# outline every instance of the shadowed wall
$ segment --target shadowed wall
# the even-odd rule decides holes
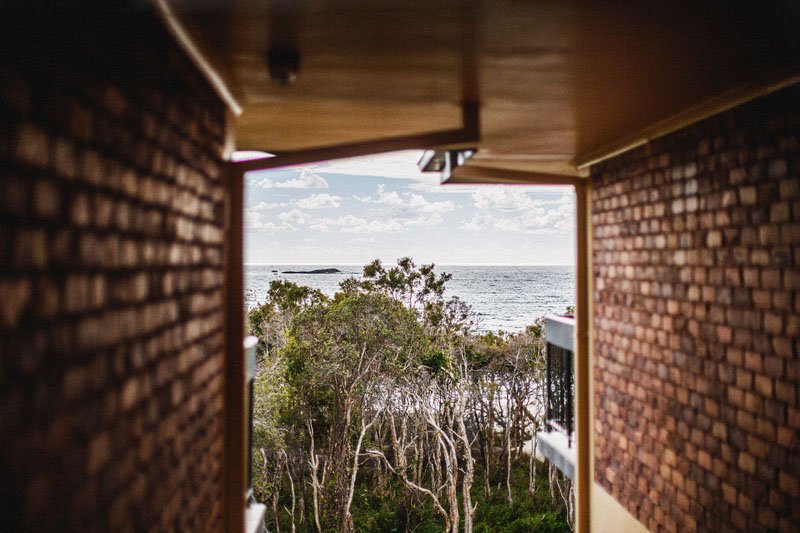
[[[101,531],[152,530],[211,530],[221,526],[223,361],[222,268],[223,194],[221,172],[225,108],[149,10],[111,7],[106,3],[82,3],[80,8],[67,11],[48,9],[3,10],[0,30],[0,360],[0,516],[4,529]]]

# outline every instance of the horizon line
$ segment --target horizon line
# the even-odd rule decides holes
[[[325,263],[307,262],[294,262],[290,263],[276,262],[244,262],[243,264],[247,266],[292,266],[297,265],[320,266],[328,265],[337,266],[364,266],[371,263],[323,262]],[[534,266],[563,266],[576,267],[575,263],[560,263],[544,264],[522,263],[444,263],[434,262],[434,265],[441,266]],[[418,265],[431,264],[426,262],[420,262]],[[383,264],[388,264],[382,261]]]

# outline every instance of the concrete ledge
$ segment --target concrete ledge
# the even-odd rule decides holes
[[[575,319],[571,317],[549,314],[545,316],[545,334],[546,342],[554,345],[566,350],[574,352],[575,338]]]
[[[568,446],[568,440],[566,436],[561,433],[555,432],[539,432],[537,435],[539,453],[547,459],[570,479],[575,482],[576,450],[574,440],[571,447]]]
[[[245,523],[245,533],[266,533],[266,530],[264,522],[266,511],[266,506],[258,503],[252,503],[246,508]]]

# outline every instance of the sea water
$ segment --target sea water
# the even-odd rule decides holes
[[[470,305],[478,318],[480,331],[506,330],[511,332],[520,331],[540,317],[550,313],[562,313],[575,303],[575,266],[437,265],[435,271],[452,274],[452,279],[447,283],[446,296],[457,296]],[[361,277],[364,265],[283,265],[249,264],[245,266],[245,299],[248,310],[266,301],[270,282],[277,279],[282,279],[318,289],[331,297],[338,289],[341,281],[350,277]],[[322,268],[337,268],[342,273],[330,274],[288,274],[284,271],[307,271]],[[386,263],[387,268],[393,265]]]

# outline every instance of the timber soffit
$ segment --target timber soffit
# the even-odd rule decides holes
[[[348,1],[284,3],[280,2],[153,0],[166,24],[233,110],[242,112],[236,121],[239,149],[262,150],[297,159],[314,151],[352,146],[385,149],[376,139],[418,139],[436,143],[443,140],[426,132],[458,131],[461,101],[479,102],[482,127],[478,152],[452,180],[531,182],[584,177],[591,164],[796,80],[800,55],[800,6],[787,0],[762,7],[738,2],[721,11],[716,2],[679,0],[668,5],[617,1],[598,5],[580,0],[523,4],[493,3],[474,4],[457,0],[434,0],[424,3],[401,0],[379,2],[354,9]],[[277,40],[290,41],[299,51],[300,68],[296,85],[282,88],[269,79],[266,51]],[[523,174],[489,173],[490,168],[529,173]]]

